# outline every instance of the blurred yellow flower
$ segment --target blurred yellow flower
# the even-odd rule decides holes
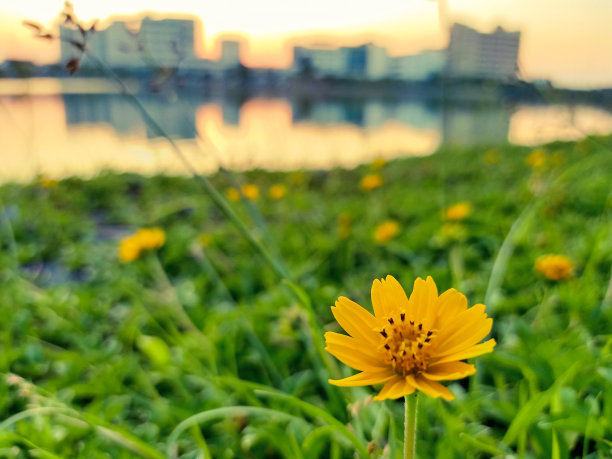
[[[383,184],[383,177],[378,174],[371,174],[364,176],[360,182],[360,188],[364,191],[369,191],[381,187]]]
[[[525,163],[529,166],[533,168],[539,168],[543,167],[546,163],[546,152],[541,149],[536,149],[531,152],[525,159]]]
[[[229,188],[226,193],[227,197],[230,201],[236,202],[240,200],[241,198],[240,192],[238,189],[234,188]]]
[[[338,235],[340,239],[347,239],[350,237],[352,229],[352,216],[346,212],[342,212],[338,217],[337,221],[338,231]]]
[[[166,238],[165,233],[161,228],[154,228],[148,229],[144,228],[139,230],[135,233],[122,239],[119,244],[119,253],[118,255],[121,261],[126,262],[131,262],[139,258],[142,252],[148,250],[154,250],[163,246],[165,243]]]
[[[496,343],[493,338],[479,344],[491,331],[492,319],[487,317],[484,304],[477,304],[469,309],[466,297],[454,289],[449,289],[440,296],[435,283],[430,276],[425,280],[417,277],[409,299],[397,280],[391,276],[373,282],[371,293],[374,315],[356,303],[345,297],[340,297],[331,308],[333,315],[348,335],[332,332],[325,333],[326,350],[342,362],[361,372],[341,380],[328,380],[333,385],[350,387],[383,384],[382,390],[375,396],[374,400],[396,399],[418,390],[433,398],[442,397],[446,401],[454,400],[454,395],[438,381],[460,379],[476,373],[474,365],[461,361],[470,358],[492,352]]]
[[[136,260],[140,255],[141,249],[138,243],[132,235],[121,240],[119,244],[119,253],[118,255],[120,260],[127,263]]]
[[[271,186],[268,191],[268,194],[271,199],[277,200],[281,199],[285,196],[287,192],[287,188],[285,185],[281,184],[278,184]]]
[[[486,151],[484,155],[484,159],[485,163],[493,165],[499,163],[501,160],[501,155],[499,151],[495,149],[491,149]]]
[[[570,259],[563,255],[550,254],[538,257],[534,265],[535,269],[549,279],[557,281],[570,277],[572,275],[573,265]]]
[[[259,197],[259,189],[256,185],[252,184],[246,184],[241,187],[242,195],[243,193],[244,197],[250,200],[257,200]]]
[[[446,208],[445,213],[446,219],[451,220],[462,220],[471,215],[473,210],[472,204],[466,201],[462,201],[452,205]]]
[[[374,171],[378,171],[382,169],[387,163],[387,162],[384,158],[380,157],[379,157],[375,159],[374,159],[370,165],[370,168]]]
[[[392,220],[388,220],[377,226],[375,231],[374,236],[375,241],[379,244],[384,244],[386,243],[397,235],[399,231],[399,225],[397,221]]]

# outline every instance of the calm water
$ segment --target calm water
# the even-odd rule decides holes
[[[380,157],[390,157],[432,154],[441,144],[485,147],[505,142],[530,145],[557,139],[578,139],[588,134],[606,134],[612,132],[612,113],[599,108],[582,105],[531,106],[527,105],[498,105],[478,108],[434,106],[412,101],[348,100],[322,101],[254,98],[247,100],[208,100],[191,95],[145,95],[141,100],[151,115],[176,142],[184,153],[201,173],[216,170],[220,165],[236,169],[259,167],[274,169],[348,167]],[[52,178],[73,175],[92,175],[103,169],[149,173],[161,172],[182,173],[184,168],[174,155],[168,142],[148,129],[137,109],[129,100],[119,94],[84,94],[88,88],[69,95],[60,93],[57,83],[47,82],[27,88],[28,95],[14,95],[0,84],[0,181],[30,180],[39,173]]]

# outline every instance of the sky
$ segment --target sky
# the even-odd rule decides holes
[[[442,49],[448,44],[448,26],[454,22],[460,22],[488,33],[498,26],[521,31],[519,62],[522,77],[529,80],[549,79],[558,86],[574,88],[612,87],[612,0],[439,0],[376,0],[229,0],[215,1],[175,0],[171,2],[159,0],[73,0],[75,13],[83,22],[99,19],[102,26],[114,16],[128,16],[148,11],[158,15],[191,15],[201,20],[203,25],[196,37],[196,51],[201,58],[216,58],[218,38],[242,36],[245,44],[241,58],[245,65],[257,67],[288,67],[291,63],[293,44],[355,45],[370,42],[386,47],[390,55],[414,54],[424,49]],[[0,59],[24,59],[42,63],[58,62],[59,44],[33,38],[32,33],[21,24],[23,20],[35,21],[51,28],[55,27],[63,0],[21,0],[0,4]]]

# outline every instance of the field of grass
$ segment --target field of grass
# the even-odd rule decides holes
[[[209,179],[223,196],[235,183],[256,185],[260,197],[229,202],[251,239],[215,205],[197,179],[178,177],[102,174],[92,179],[41,180],[28,185],[7,184],[0,187],[0,457],[49,458],[199,458],[304,458],[401,457],[404,400],[372,402],[376,387],[339,388],[326,383],[331,373],[346,377],[354,371],[322,352],[324,331],[340,331],[329,308],[341,294],[371,309],[370,290],[373,279],[392,274],[410,291],[415,277],[432,275],[441,291],[454,287],[466,295],[470,304],[484,302],[493,320],[494,352],[476,359],[477,375],[447,385],[457,398],[453,403],[420,396],[417,453],[420,458],[510,457],[527,458],[612,458],[612,138],[592,138],[576,143],[550,144],[535,153],[526,147],[503,146],[493,150],[442,150],[429,157],[393,160],[374,172],[368,164],[354,170],[280,173],[253,171],[235,176],[222,171]],[[166,244],[128,263],[118,259],[119,242],[141,228],[163,228]],[[571,276],[555,281],[534,270],[535,260],[546,254],[564,254],[573,264]],[[375,241],[376,226],[386,221],[396,222],[397,234]],[[366,191],[359,187],[363,176],[375,173],[383,178],[382,186]],[[444,210],[457,202],[468,202],[466,215],[452,221]],[[286,195],[271,199],[267,190],[278,183],[286,186]]]

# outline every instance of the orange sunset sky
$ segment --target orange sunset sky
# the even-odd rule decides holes
[[[442,3],[429,0],[378,0],[374,2],[358,0],[232,0],[210,1],[175,0],[171,2],[158,0],[74,0],[76,16],[85,21],[100,19],[102,27],[112,15],[128,16],[147,11],[159,17],[192,15],[202,21],[196,40],[196,50],[200,57],[215,58],[218,51],[215,45],[219,37],[241,35],[245,41],[241,57],[245,65],[257,67],[288,67],[292,62],[291,44],[355,45],[370,41],[387,48],[390,55],[412,54],[424,49],[444,49],[448,40],[448,26],[454,22],[461,22],[487,33],[499,25],[509,30],[522,30],[519,63],[523,76],[528,79],[546,78],[561,86],[579,88],[612,87],[612,0],[446,0]],[[64,1],[46,0],[20,0],[0,5],[0,59],[24,59],[42,63],[58,62],[59,44],[32,38],[31,33],[20,24],[24,19],[33,20],[53,28]]]

